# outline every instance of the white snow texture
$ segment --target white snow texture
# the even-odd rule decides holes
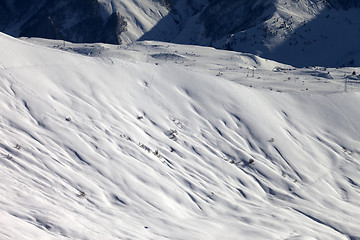
[[[141,42],[122,47],[99,44],[88,45],[31,39],[26,42],[0,33],[0,239],[203,239],[312,240],[316,239],[351,240],[360,239],[360,119],[359,68],[330,69],[316,68],[297,69],[248,54],[220,51],[215,49],[153,42]]]

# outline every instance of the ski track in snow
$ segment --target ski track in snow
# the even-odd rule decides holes
[[[0,239],[274,239],[299,240],[322,239],[360,239],[360,185],[359,176],[360,138],[359,111],[360,97],[357,84],[350,85],[344,93],[344,79],[357,78],[351,74],[355,69],[297,69],[250,55],[204,48],[151,42],[143,42],[121,47],[106,45],[75,45],[67,43],[66,52],[45,47],[57,47],[57,42],[29,38],[43,47],[1,35],[0,104],[0,177]]]

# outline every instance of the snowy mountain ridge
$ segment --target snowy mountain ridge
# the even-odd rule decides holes
[[[360,136],[358,107],[360,103],[358,68],[314,68],[298,69],[251,55],[199,47],[153,42],[139,42],[133,45],[119,46],[99,44],[74,44],[38,39],[27,39],[31,44],[0,33],[0,138],[0,238],[5,239],[241,239],[311,240],[318,239],[359,240],[360,186],[359,177],[360,163]]]
[[[215,47],[219,49],[225,49],[251,53],[280,62],[300,67],[309,66],[325,66],[329,67],[352,66],[360,66],[360,59],[358,43],[360,36],[359,15],[359,2],[355,0],[271,0],[252,1],[240,0],[235,1],[223,0],[195,0],[191,1],[159,0],[130,1],[120,0],[83,0],[75,2],[70,1],[36,0],[27,1],[17,0],[13,1],[3,0],[0,4],[0,31],[17,37],[22,36],[62,39],[73,42],[102,42],[116,44],[126,44],[141,40],[150,40]]]

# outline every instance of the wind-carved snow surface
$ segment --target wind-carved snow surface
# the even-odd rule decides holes
[[[1,54],[0,59],[0,140],[0,239],[275,239],[293,240],[328,239],[360,239],[360,180],[359,176],[360,142],[358,75],[351,73],[359,69],[296,69],[248,55],[239,55],[206,48],[149,43],[141,43],[123,48],[100,45],[92,45],[91,52],[96,48],[98,57],[91,57],[36,45],[0,35]],[[85,44],[65,50],[85,52],[90,50]],[[349,82],[346,91],[339,88],[345,79]],[[225,68],[238,63],[237,70]],[[219,62],[211,62],[213,53]],[[269,88],[270,83],[275,85],[274,89]]]

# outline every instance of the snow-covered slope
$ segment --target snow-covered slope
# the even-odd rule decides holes
[[[162,20],[163,24],[158,24],[149,32],[145,33],[141,40],[151,40],[168,41],[176,43],[193,44],[215,47],[219,49],[224,49],[250,53],[298,67],[311,66],[325,66],[329,67],[348,66],[360,66],[359,42],[360,36],[360,8],[359,1],[345,1],[339,0],[329,1],[321,0],[317,1],[311,0],[270,0],[252,1],[242,0],[236,1],[219,0],[200,5],[192,15],[181,9],[190,9],[178,0],[174,7],[177,11],[170,12],[166,19]],[[164,26],[170,26],[171,37],[163,33]]]
[[[47,0],[1,0],[0,5],[0,31],[16,36],[39,37],[55,39],[62,39],[73,42],[101,42],[115,44],[126,44],[141,40],[165,41],[175,43],[209,46],[224,49],[250,53],[284,63],[299,67],[316,66],[338,67],[343,66],[360,66],[360,51],[359,47],[360,31],[360,4],[358,0],[239,0],[235,1],[225,0],[194,0],[190,1],[176,0],[87,0],[75,1],[65,0],[61,1]]]
[[[138,1],[118,0],[80,0],[76,1],[68,0],[57,1],[53,0],[4,0],[0,2],[0,31],[10,34],[17,37],[22,36],[50,38],[51,39],[61,39],[74,42],[103,42],[115,44],[122,44],[132,42],[141,37],[144,32],[148,31],[164,16],[170,11],[165,7],[168,6],[161,1],[145,0]]]
[[[238,55],[205,48],[149,43],[138,44],[122,49],[115,46],[93,45],[98,57],[85,56],[28,43],[0,34],[0,79],[0,177],[0,239],[288,239],[352,239],[360,239],[360,183],[359,178],[360,136],[359,113],[360,95],[356,86],[358,75],[350,75],[355,69],[327,69],[328,75],[319,75],[324,69],[286,69],[286,66],[249,55]],[[299,92],[286,83],[297,77],[300,84],[312,83],[318,89]],[[345,92],[335,87],[345,71],[354,86]],[[238,82],[254,82],[252,88],[228,80],[235,76],[235,70],[225,68],[236,63],[244,67],[237,70]],[[67,49],[84,53],[90,49],[88,45],[76,45]],[[268,80],[284,88],[280,91],[263,88]],[[219,70],[209,55],[213,55],[224,68],[219,77],[213,74]],[[257,66],[255,73],[246,66]],[[331,75],[334,79],[324,77]]]

